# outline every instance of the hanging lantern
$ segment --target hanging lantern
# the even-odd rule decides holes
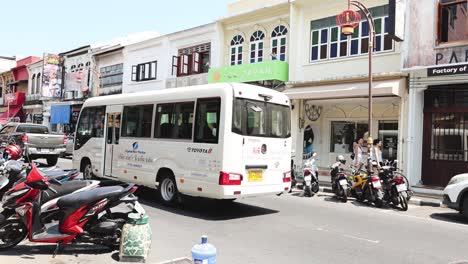
[[[342,30],[342,34],[347,35],[351,35],[354,33],[354,29],[358,26],[361,20],[361,16],[358,12],[351,10],[348,9],[336,17],[336,24],[340,26]]]

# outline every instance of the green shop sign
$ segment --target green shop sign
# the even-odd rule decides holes
[[[238,65],[218,68],[213,68],[209,70],[208,77],[208,83],[233,82],[250,82],[270,80],[274,80],[286,82],[288,79],[289,74],[288,69],[288,63],[281,61],[276,60],[272,61],[268,61],[256,63]]]

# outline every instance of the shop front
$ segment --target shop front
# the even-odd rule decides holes
[[[247,83],[274,89],[284,88],[284,83],[288,81],[289,77],[289,67],[287,62],[276,60],[268,61],[246,64],[237,65],[218,68],[211,68],[208,73],[208,83],[237,82]]]
[[[17,93],[13,93],[5,94],[4,99],[4,104],[6,107],[5,112],[3,112],[0,116],[0,124],[4,124],[10,122],[24,122],[25,118],[25,115],[23,110],[23,106],[25,99],[25,95],[24,93],[16,92]]]
[[[368,83],[363,79],[359,80],[325,81],[312,83],[288,83],[288,88],[283,92],[292,99],[293,108],[292,125],[294,164],[301,164],[313,153],[317,153],[319,158],[318,165],[324,170],[333,163],[338,155],[343,155],[349,160],[347,164],[351,164],[351,156],[355,142],[360,138],[367,140],[369,130],[368,121]],[[403,75],[384,78],[378,78],[374,85],[373,116],[373,125],[371,129],[373,137],[381,139],[383,144],[383,159],[399,159],[401,147],[400,133],[402,120],[401,114],[406,87],[406,79]],[[367,153],[367,147],[362,148]]]
[[[74,132],[77,124],[79,114],[82,106],[82,102],[69,102],[65,103],[61,102],[55,102],[51,104],[48,113],[49,123],[52,131],[61,133],[70,134]]]
[[[409,161],[415,165],[411,172],[419,186],[430,187],[444,187],[454,175],[468,172],[468,63],[441,66],[432,66],[422,69],[411,71],[409,102],[412,106],[409,113],[409,134],[411,141],[408,151]]]

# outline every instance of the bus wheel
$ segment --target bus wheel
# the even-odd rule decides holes
[[[92,171],[92,167],[90,162],[86,160],[87,161],[83,161],[82,167],[83,177],[84,180],[90,180],[94,179],[94,177]]]
[[[162,202],[167,205],[172,205],[176,203],[178,195],[178,191],[177,188],[176,183],[173,176],[171,175],[164,175],[160,181],[158,190],[159,196]]]

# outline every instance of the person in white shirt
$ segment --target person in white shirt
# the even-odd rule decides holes
[[[376,139],[373,141],[373,145],[371,149],[370,156],[372,161],[377,163],[377,167],[380,167],[380,163],[383,162],[382,152],[381,148],[382,146],[382,142],[380,139]]]

